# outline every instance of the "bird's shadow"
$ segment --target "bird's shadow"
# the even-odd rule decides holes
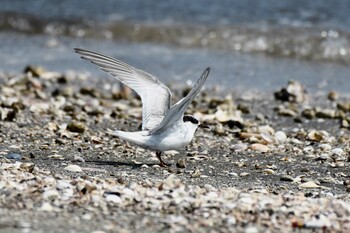
[[[158,165],[158,163],[141,163],[141,164],[129,162],[112,161],[94,160],[87,160],[86,163],[89,163],[94,164],[100,166],[113,166],[117,167],[122,166],[127,166],[132,168],[133,169],[140,169],[143,165],[152,166],[154,165]]]

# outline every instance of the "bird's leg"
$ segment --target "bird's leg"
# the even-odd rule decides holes
[[[163,153],[158,151],[157,150],[156,155],[160,162],[160,166],[163,167],[169,166],[171,165],[166,163],[162,160],[161,156],[162,154]]]

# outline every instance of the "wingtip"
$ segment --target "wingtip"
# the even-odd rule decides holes
[[[211,68],[209,67],[207,67],[205,71],[208,73],[210,72]]]
[[[84,51],[84,49],[78,48],[73,48],[73,49],[75,53],[79,53],[83,51]]]
[[[209,75],[210,71],[210,67],[207,67],[204,72],[203,71],[202,77],[207,77]]]

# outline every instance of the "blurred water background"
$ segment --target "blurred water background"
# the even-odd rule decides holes
[[[49,70],[62,71],[72,70],[86,72],[99,77],[107,76],[91,65],[82,61],[73,51],[74,47],[85,48],[113,56],[153,74],[166,83],[172,83],[190,79],[195,80],[208,65],[212,68],[211,78],[207,80],[210,84],[222,86],[229,90],[248,90],[269,91],[278,89],[291,79],[302,81],[309,90],[322,92],[332,90],[348,94],[350,87],[350,1],[344,0],[323,1],[305,0],[282,1],[278,0],[221,0],[217,1],[203,0],[99,0],[62,0],[58,1],[40,0],[31,1],[15,0],[0,0],[0,70],[6,72],[21,71],[27,64],[40,65]]]

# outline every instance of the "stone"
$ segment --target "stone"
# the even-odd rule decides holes
[[[268,146],[258,143],[255,143],[251,145],[250,148],[251,149],[255,151],[261,152],[264,153],[268,152],[270,149]]]
[[[82,172],[82,168],[80,166],[76,165],[69,165],[65,167],[64,170],[72,172]]]
[[[5,156],[7,159],[20,160],[22,159],[22,156],[20,154],[16,153],[10,153]]]

